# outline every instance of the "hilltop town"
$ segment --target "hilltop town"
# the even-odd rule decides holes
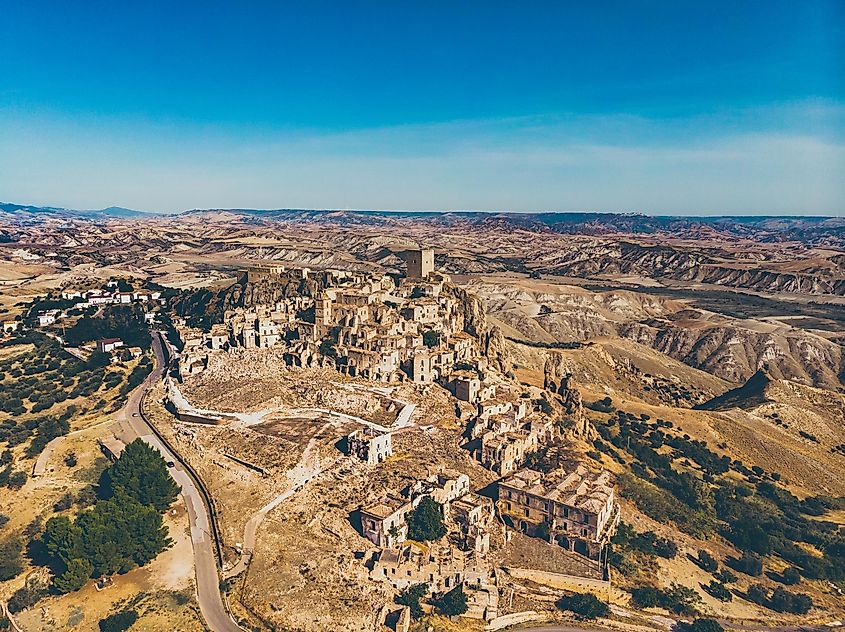
[[[407,437],[439,431],[436,418],[426,417],[413,400],[437,390],[442,401],[452,400],[450,431],[465,471],[456,470],[446,454],[436,456],[433,472],[400,486],[388,481],[377,497],[369,497],[352,511],[349,526],[370,543],[355,542],[355,548],[375,547],[360,561],[371,579],[401,590],[424,583],[434,598],[459,588],[471,604],[465,615],[490,622],[509,612],[500,606],[502,554],[516,533],[532,548],[550,547],[571,558],[569,582],[608,582],[607,547],[621,517],[610,472],[575,458],[545,472],[530,468],[528,462],[550,446],[560,450],[588,433],[579,393],[564,377],[551,393],[518,384],[496,343],[502,333],[486,323],[476,297],[462,290],[434,268],[434,251],[423,249],[405,252],[406,274],[397,276],[277,266],[252,267],[242,272],[235,286],[242,296],[273,297],[271,302],[250,301],[223,310],[222,320],[205,330],[189,326],[184,318],[173,319],[180,349],[177,369],[164,395],[167,408],[190,427],[191,440],[196,442],[198,424],[243,429],[238,419],[259,405],[241,408],[230,400],[224,411],[209,410],[216,404],[191,385],[209,372],[233,375],[261,363],[262,371],[321,372],[311,388],[324,393],[344,386],[393,415],[373,415],[373,406],[359,405],[367,412],[321,409],[304,441],[319,435],[322,446],[342,445],[315,460],[338,463],[339,455],[365,465],[364,477],[374,477],[384,462],[397,462],[397,441],[406,452]],[[421,547],[413,519],[430,500],[444,526],[429,546]],[[270,471],[274,465],[247,451],[238,454],[238,462],[257,471]],[[378,616],[411,622],[408,606],[393,613],[389,607]],[[342,417],[334,435],[324,435],[322,418]],[[469,462],[487,470],[489,475],[470,476]],[[412,462],[421,455],[404,453],[401,460]],[[290,405],[300,417],[307,406]],[[267,423],[257,419],[252,430]],[[285,411],[273,409],[277,419]]]

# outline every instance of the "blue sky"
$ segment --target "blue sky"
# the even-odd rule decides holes
[[[230,3],[0,2],[0,200],[88,208],[116,205],[168,211],[202,207],[644,211],[663,214],[768,213],[845,214],[845,1],[681,2],[493,2]]]

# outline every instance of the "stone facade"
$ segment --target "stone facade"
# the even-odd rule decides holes
[[[608,470],[592,471],[583,464],[578,464],[569,471],[557,470],[546,474],[530,469],[524,469],[498,482],[498,511],[515,528],[534,535],[547,534],[549,540],[592,559],[599,559],[606,545],[615,531],[619,521],[619,507],[616,501],[612,474]]]
[[[387,458],[393,454],[391,435],[388,433],[381,433],[369,427],[358,429],[347,435],[347,445],[348,453],[371,465],[381,463]]]

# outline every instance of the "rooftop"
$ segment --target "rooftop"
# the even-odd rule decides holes
[[[606,504],[613,491],[613,476],[608,470],[592,471],[582,463],[571,470],[559,469],[546,474],[530,469],[521,470],[502,482],[510,487],[522,490],[529,494],[551,500],[592,513],[598,513]]]

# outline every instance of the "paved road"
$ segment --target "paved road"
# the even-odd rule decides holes
[[[201,612],[208,627],[214,632],[244,632],[231,618],[224,607],[219,588],[219,578],[216,563],[208,513],[200,493],[190,476],[179,464],[181,460],[160,442],[140,413],[140,407],[144,395],[154,383],[161,379],[165,361],[159,336],[153,334],[153,347],[156,357],[155,368],[142,387],[135,390],[117,417],[125,431],[124,436],[130,440],[138,437],[159,451],[166,461],[178,463],[169,471],[181,488],[182,495],[188,511],[195,565],[198,600]]]
[[[590,627],[583,627],[568,625],[553,625],[541,626],[537,627],[536,625],[531,627],[523,627],[511,628],[514,630],[521,632],[613,632],[610,628]]]

